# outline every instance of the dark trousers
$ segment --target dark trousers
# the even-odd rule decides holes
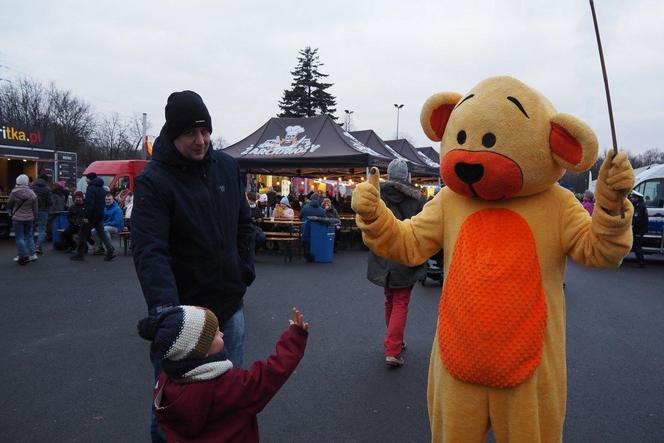
[[[110,254],[114,249],[109,238],[104,233],[103,220],[93,222],[83,223],[80,229],[79,235],[78,254],[81,255],[85,254],[87,251],[87,241],[90,236],[92,229],[94,229],[99,233],[103,243],[106,247],[107,254]]]
[[[643,237],[642,235],[634,234],[633,239],[633,248],[632,248],[636,256],[637,260],[640,265],[644,265],[645,263],[644,255],[642,249]]]
[[[79,232],[80,228],[79,226],[70,224],[62,233],[62,238],[63,236],[65,246],[71,248],[76,248],[77,245],[73,238],[74,235]]]

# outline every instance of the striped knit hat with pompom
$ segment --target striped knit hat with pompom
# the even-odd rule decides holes
[[[138,323],[138,331],[140,336],[152,342],[151,347],[151,354],[153,359],[165,359],[173,361],[178,361],[195,358],[203,358],[207,353],[218,330],[218,320],[214,313],[207,309],[199,307],[183,305],[166,309],[158,315],[145,318]]]

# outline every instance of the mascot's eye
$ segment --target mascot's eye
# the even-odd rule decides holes
[[[457,135],[457,140],[459,144],[464,144],[466,140],[466,132],[463,130],[461,130]]]
[[[482,145],[487,148],[490,148],[494,146],[496,142],[496,138],[494,134],[492,133],[486,133],[482,138]]]

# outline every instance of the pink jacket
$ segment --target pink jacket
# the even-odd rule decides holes
[[[37,217],[37,211],[38,211],[36,194],[27,186],[18,185],[11,191],[8,202],[7,207],[11,212],[13,221],[34,221]]]

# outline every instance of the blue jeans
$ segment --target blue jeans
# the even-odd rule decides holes
[[[224,348],[230,360],[235,368],[242,368],[244,365],[244,349],[245,327],[245,320],[243,310],[239,309],[233,316],[222,325],[220,326],[220,330],[223,332]]]
[[[27,257],[35,254],[35,247],[33,233],[33,221],[13,221],[18,255],[20,257]]]
[[[44,242],[46,238],[46,230],[48,222],[48,211],[39,211],[37,220],[38,224],[38,232],[37,245],[41,247]]]

